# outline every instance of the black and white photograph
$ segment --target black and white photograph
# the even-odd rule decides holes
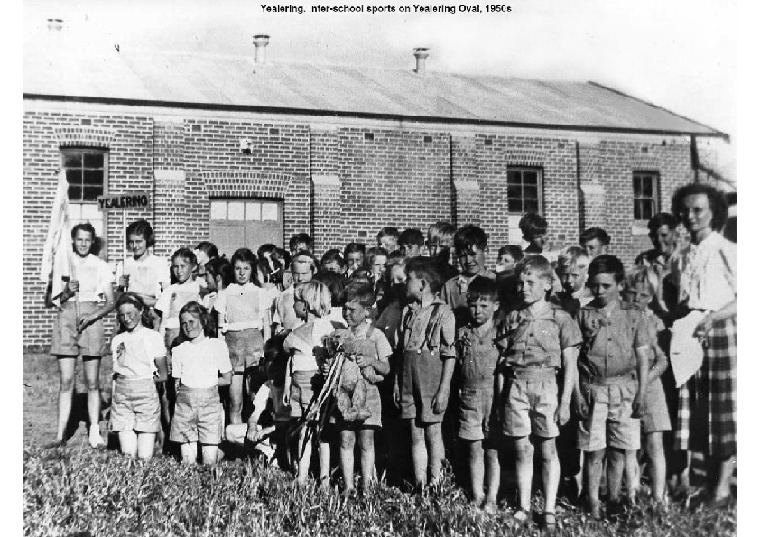
[[[354,536],[436,535],[730,536],[738,533],[737,219],[739,119],[740,20],[747,15],[737,1],[507,0],[408,3],[391,0],[23,1],[15,19],[22,93],[13,153],[23,169],[6,216],[20,232],[21,271],[4,278],[19,297],[6,333],[21,334],[22,361],[9,353],[23,378],[18,482],[23,535],[65,536],[169,535]],[[751,479],[752,373],[742,365],[744,480]]]

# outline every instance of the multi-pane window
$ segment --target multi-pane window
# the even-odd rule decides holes
[[[105,193],[108,165],[107,152],[96,149],[64,149],[62,153],[62,167],[65,172],[69,185],[68,193],[70,204],[69,216],[73,226],[79,223],[89,222],[93,225],[99,237],[103,237],[104,225],[103,212],[97,210],[97,197]]]
[[[658,212],[659,184],[659,174],[656,172],[634,172],[633,176],[634,206],[634,218],[637,220],[643,220],[647,221],[653,217]]]
[[[509,167],[507,171],[507,192],[508,212],[515,214],[523,214],[529,212],[541,214],[542,210],[541,168],[537,168]]]
[[[275,221],[279,220],[279,203],[274,201],[270,202],[264,201],[250,201],[212,200],[210,204],[210,220],[260,221]]]

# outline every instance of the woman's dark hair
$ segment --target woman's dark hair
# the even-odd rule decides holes
[[[212,317],[208,309],[196,301],[192,301],[185,304],[180,310],[179,314],[180,318],[184,313],[189,313],[198,317],[204,332],[204,336],[211,337],[213,334],[213,326]],[[182,330],[180,332],[182,333],[185,339],[187,339]]]
[[[609,234],[603,228],[597,227],[592,227],[585,230],[580,234],[579,239],[580,244],[585,247],[586,243],[592,240],[597,239],[601,245],[605,246],[609,245],[611,240]]]
[[[548,226],[545,218],[536,213],[528,212],[523,215],[519,222],[519,227],[523,234],[524,238],[528,241],[537,236],[545,235],[547,231]]]
[[[728,204],[724,193],[712,186],[705,183],[689,183],[677,189],[672,197],[672,212],[680,222],[685,224],[685,219],[683,213],[683,204],[687,196],[703,194],[706,195],[708,200],[710,209],[713,214],[710,227],[714,230],[721,230],[724,226],[728,217]]]
[[[622,283],[625,279],[625,269],[623,263],[614,255],[598,255],[589,265],[588,276],[590,281],[596,274],[613,274],[615,278],[616,283]]]
[[[155,240],[154,231],[150,223],[143,219],[130,223],[126,230],[126,240],[128,241],[130,235],[140,235],[145,239],[147,247],[153,247],[155,244]]]

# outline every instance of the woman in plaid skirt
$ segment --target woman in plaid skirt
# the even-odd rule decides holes
[[[681,304],[689,311],[700,310],[706,314],[696,327],[694,335],[704,341],[704,358],[700,370],[681,389],[676,435],[676,449],[702,451],[705,455],[708,471],[708,483],[713,485],[705,505],[713,508],[724,507],[731,502],[730,481],[734,471],[737,447],[736,440],[737,419],[736,318],[736,278],[737,268],[736,245],[719,234],[727,218],[727,203],[722,193],[711,186],[701,183],[692,183],[678,189],[673,196],[672,205],[673,211],[690,233],[691,243],[676,259],[675,269],[678,280]]]

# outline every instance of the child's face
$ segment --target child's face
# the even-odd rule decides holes
[[[617,283],[615,279],[615,275],[610,273],[597,273],[590,279],[589,286],[596,300],[601,306],[605,306],[620,299],[620,294],[624,287],[623,283]]]
[[[173,274],[179,283],[184,283],[189,280],[192,275],[194,265],[187,260],[180,256],[178,256],[173,259],[171,268]]]
[[[216,279],[210,272],[206,271],[204,276],[207,286],[208,292],[214,292],[218,291],[218,287]]]
[[[495,311],[499,308],[499,303],[487,297],[477,297],[472,300],[468,299],[468,307],[473,325],[477,326],[481,326],[493,318]]]
[[[384,247],[388,253],[392,252],[397,249],[397,238],[391,235],[387,235],[380,238],[378,242],[379,246]]]
[[[378,280],[382,278],[386,271],[386,267],[387,257],[383,255],[376,255],[374,258],[373,263],[371,268],[374,279]]]
[[[650,232],[649,236],[655,249],[666,255],[671,255],[676,246],[676,239],[675,230],[666,225],[664,225],[652,232]]]
[[[128,241],[127,245],[128,249],[132,252],[135,259],[140,259],[146,254],[147,250],[147,243],[144,236],[137,234],[130,234],[128,237]]]
[[[431,257],[435,257],[436,256],[445,249],[449,249],[451,246],[451,240],[444,238],[437,237],[428,240],[427,243],[428,252]]]
[[[142,310],[138,309],[132,304],[127,303],[120,306],[117,311],[117,318],[126,331],[131,332],[138,326],[140,325],[141,320]]]
[[[360,304],[358,300],[353,300],[346,303],[343,307],[343,317],[346,321],[349,327],[350,328],[354,328],[364,323],[370,313],[369,309],[361,304]]]
[[[189,340],[194,340],[203,334],[203,328],[200,319],[194,314],[187,312],[180,315],[180,326],[183,333]]]
[[[557,267],[557,274],[565,292],[572,293],[580,291],[586,283],[588,267],[584,265],[581,266],[577,264],[565,265],[561,265]]]
[[[423,279],[419,278],[416,273],[412,272],[412,273],[407,274],[406,285],[407,297],[417,302],[421,302],[424,290],[428,283]]]
[[[235,279],[235,282],[239,285],[244,285],[251,281],[252,273],[252,267],[250,263],[245,261],[240,260],[236,260],[233,267]]]
[[[536,235],[532,237],[527,241],[533,249],[538,249],[536,250],[542,251],[547,242],[546,234],[542,234],[540,235]]]
[[[520,274],[518,282],[518,290],[522,295],[525,304],[530,305],[542,300],[545,300],[546,294],[551,288],[551,282],[534,271],[525,271]]]
[[[503,273],[510,272],[514,271],[515,261],[512,255],[505,253],[500,255],[497,261],[495,272],[498,273]]]
[[[390,280],[392,285],[401,284],[405,284],[407,279],[405,271],[403,265],[395,265],[391,267],[390,276]]]
[[[89,254],[92,246],[93,240],[91,233],[82,229],[78,229],[76,234],[73,240],[74,250],[77,255],[84,258]]]
[[[403,244],[399,247],[402,254],[407,257],[414,257],[420,255],[421,246],[419,245],[407,244]]]
[[[592,260],[600,255],[606,254],[608,247],[602,244],[600,240],[595,238],[588,241],[583,245]]]
[[[302,251],[306,251],[310,253],[310,247],[304,242],[300,242],[295,244],[295,248],[290,253],[294,255]]]
[[[322,265],[322,269],[326,271],[337,273],[342,275],[345,271],[338,261],[332,261]]]
[[[364,254],[358,252],[352,252],[347,255],[346,259],[348,270],[349,272],[353,272],[358,269],[363,265],[364,261]]]
[[[463,274],[467,276],[473,276],[482,271],[485,265],[485,250],[473,245],[467,250],[457,251],[458,261]]]
[[[312,277],[312,273],[310,263],[297,262],[295,263],[291,263],[291,270],[292,278],[294,283],[302,283],[306,282],[311,281]]]
[[[307,320],[307,310],[306,305],[302,298],[295,296],[294,301],[294,310],[297,318],[301,320]]]
[[[637,310],[642,311],[646,310],[652,299],[652,294],[649,285],[643,282],[634,282],[636,284],[627,286],[624,291],[623,296],[626,303],[633,306]]]

